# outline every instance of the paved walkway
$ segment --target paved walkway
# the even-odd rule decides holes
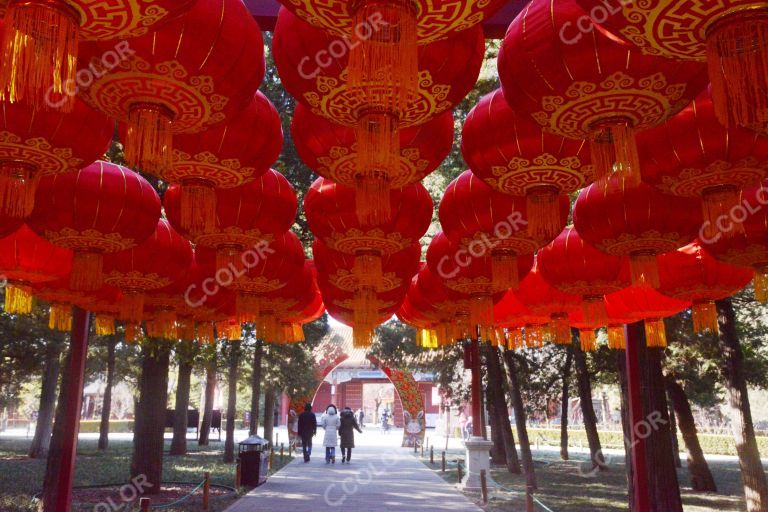
[[[479,508],[467,499],[461,492],[428,469],[404,448],[400,448],[397,443],[401,438],[398,433],[393,432],[386,436],[369,433],[356,438],[357,447],[353,452],[352,463],[342,465],[338,448],[336,464],[326,465],[324,461],[324,448],[316,446],[310,463],[305,464],[300,456],[261,486],[228,508],[225,512],[247,512],[266,511],[289,512],[315,512],[345,510],[363,510],[367,512],[482,512]],[[318,432],[317,442],[322,439],[322,432]]]

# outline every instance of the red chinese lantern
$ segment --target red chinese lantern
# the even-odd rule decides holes
[[[630,285],[630,272],[627,258],[612,256],[599,251],[584,241],[574,227],[567,227],[557,238],[537,254],[537,264],[542,276],[550,285],[564,293],[582,297],[584,320],[603,326],[607,320],[607,314],[605,310],[604,296],[618,291]]]
[[[675,250],[691,242],[696,236],[701,224],[701,215],[698,203],[690,198],[673,197],[662,193],[652,186],[642,183],[637,186],[627,186],[624,176],[616,174],[606,181],[594,184],[580,192],[573,209],[574,226],[583,239],[601,251],[616,256],[629,256],[631,262],[632,282],[637,285],[659,288],[659,281],[656,257],[661,254]]]
[[[260,29],[241,0],[206,0],[196,2],[185,15],[130,41],[131,56],[107,71],[98,61],[110,48],[110,42],[88,42],[81,45],[82,61],[98,70],[91,85],[80,90],[79,95],[93,107],[128,125],[125,140],[125,156],[129,164],[160,176],[173,163],[172,140],[174,134],[200,132],[226,120],[247,105],[264,76],[263,40]]]
[[[446,112],[423,124],[400,130],[400,156],[397,163],[386,175],[365,174],[357,164],[358,150],[355,131],[345,126],[334,123],[314,114],[302,104],[297,104],[292,125],[293,140],[301,157],[307,165],[321,176],[346,186],[356,188],[356,208],[361,222],[386,222],[391,215],[390,204],[382,192],[391,188],[398,189],[418,182],[437,168],[449,153],[453,143],[454,129],[452,112]]]
[[[698,63],[676,61],[645,55],[635,46],[611,37],[590,21],[587,13],[573,0],[534,0],[510,25],[499,55],[499,73],[505,97],[515,112],[530,114],[546,130],[556,135],[579,140],[589,140],[596,178],[605,177],[615,170],[632,177],[633,182],[639,181],[640,168],[634,133],[659,124],[687,105],[707,85],[706,68]]]
[[[372,192],[378,187],[380,196],[385,196],[385,183],[393,170],[398,168],[401,152],[399,130],[421,124],[456,106],[473,87],[479,74],[484,54],[484,41],[481,29],[477,27],[463,31],[453,37],[419,47],[418,65],[419,73],[418,88],[407,96],[407,101],[400,107],[393,105],[391,100],[399,95],[388,87],[374,88],[364,91],[348,82],[348,56],[345,52],[338,57],[325,58],[329,48],[341,42],[332,35],[303,21],[285,8],[279,12],[273,43],[274,57],[283,84],[290,93],[315,113],[337,123],[356,129],[358,167],[365,180],[373,183],[364,186]],[[376,204],[387,200],[383,197]]]
[[[174,230],[166,220],[162,219],[157,223],[155,232],[140,244],[128,250],[106,255],[104,262],[104,284],[120,288],[123,293],[121,315],[122,319],[132,323],[140,322],[143,314],[144,295],[147,291],[160,289],[168,286],[181,277],[190,269],[193,260],[192,249],[189,242]]]
[[[55,245],[75,251],[70,284],[75,291],[90,291],[99,289],[102,284],[102,266],[104,254],[129,250],[141,243],[155,232],[160,214],[160,200],[152,186],[138,174],[124,167],[104,161],[98,161],[78,171],[42,177],[37,189],[35,207],[28,221],[29,227]]]
[[[717,312],[714,301],[731,296],[749,284],[753,276],[751,269],[729,265],[718,261],[705,250],[698,241],[675,251],[659,257],[660,285],[659,292],[673,298],[693,303],[692,311],[694,331],[698,333],[708,330],[713,333],[718,333]]]
[[[731,119],[741,126],[764,125],[768,120],[768,98],[765,93],[768,88],[768,7],[763,0],[727,0],[694,4],[687,0],[652,0],[644,2],[623,2],[603,21],[616,35],[640,46],[644,53],[687,61],[706,61],[709,66],[709,77],[712,83],[716,112],[722,123],[727,125]],[[579,0],[579,3],[599,16],[603,15],[605,6],[597,0]]]
[[[350,86],[372,95],[371,89],[391,89],[393,97],[390,101],[396,105],[402,105],[419,87],[419,57],[418,46],[435,42],[475,26],[490,16],[504,4],[503,0],[435,2],[420,0],[366,0],[354,3],[342,2],[331,4],[314,0],[291,0],[283,4],[306,21],[324,29],[341,38],[329,51],[334,56],[334,50],[349,53],[349,64],[348,79]]]
[[[367,275],[374,285],[380,284],[382,277],[382,257],[407,249],[425,234],[430,224],[432,216],[432,201],[426,189],[419,183],[411,185],[400,190],[390,189],[390,197],[392,216],[389,222],[369,225],[360,222],[355,210],[356,198],[354,189],[321,178],[315,181],[305,196],[304,207],[310,230],[332,250],[355,256],[358,275]]]
[[[741,203],[741,189],[760,184],[768,175],[768,137],[733,125],[727,128],[718,121],[710,91],[706,90],[692,104],[660,126],[641,133],[637,138],[643,167],[643,179],[668,194],[687,197],[701,197],[703,205],[705,236],[710,237],[717,235],[717,221]],[[742,230],[741,223],[734,223],[734,229],[725,234],[729,236]]]
[[[445,234],[453,243],[466,250],[473,257],[490,257],[492,278],[500,289],[516,288],[519,283],[517,257],[529,256],[548,243],[564,228],[567,221],[570,205],[568,196],[560,195],[555,205],[557,212],[556,225],[540,231],[533,231],[527,220],[527,203],[523,197],[506,195],[491,188],[470,171],[465,171],[447,187],[439,208],[439,218]],[[555,234],[548,234],[554,228]]]
[[[542,131],[541,127],[526,114],[520,116],[510,108],[500,89],[483,97],[467,116],[462,133],[462,152],[472,172],[495,190],[509,195],[527,197],[526,209],[529,228],[532,232],[541,232],[553,238],[562,230],[561,212],[558,206],[559,195],[573,193],[592,181],[594,173],[587,144],[582,140],[572,140]]]
[[[281,120],[274,106],[261,92],[257,92],[249,104],[230,120],[198,133],[177,135],[174,139],[173,164],[160,175],[165,182],[181,185],[181,227],[190,233],[199,234],[214,231],[216,224],[216,189],[235,188],[254,180],[266,172],[279,156],[283,141]]]
[[[106,4],[85,0],[4,0],[4,26],[0,52],[0,99],[15,103],[24,99],[42,109],[54,99],[67,111],[72,106],[77,70],[78,42],[101,40],[119,41],[112,50],[115,59],[123,58],[132,49],[127,39],[144,35],[154,25],[159,25],[179,15],[192,5],[193,0],[130,0]],[[105,61],[114,57],[106,54]]]
[[[36,234],[25,225],[21,225],[15,232],[0,239],[0,273],[6,282],[5,291],[5,312],[11,314],[30,314],[32,309],[33,286],[62,279],[68,275],[72,267],[72,255],[71,251],[56,246]]]
[[[609,312],[616,311],[618,315],[633,317],[635,321],[644,320],[647,347],[660,348],[665,348],[667,344],[666,330],[663,319],[677,314],[690,307],[690,302],[675,299],[667,297],[652,289],[632,286],[618,292],[606,296],[606,306]]]
[[[169,222],[181,233],[195,243],[197,247],[215,249],[217,253],[217,268],[226,268],[232,265],[236,268],[243,267],[242,254],[246,249],[261,251],[276,237],[286,232],[293,224],[296,215],[297,205],[296,193],[285,177],[277,171],[269,170],[258,178],[236,188],[217,189],[214,214],[216,221],[214,229],[204,232],[190,231],[184,228],[184,193],[183,186],[173,185],[164,194],[164,206]]]
[[[106,151],[112,139],[115,123],[78,100],[69,114],[47,111],[36,111],[29,104],[0,101],[0,215],[24,218],[30,214],[34,203],[36,186],[40,177],[77,170],[99,159]]]

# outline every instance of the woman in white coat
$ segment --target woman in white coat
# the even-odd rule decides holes
[[[334,405],[329,405],[326,410],[321,419],[321,426],[325,429],[323,445],[326,449],[326,464],[335,463],[335,449],[337,445],[338,431],[341,423],[336,406]]]

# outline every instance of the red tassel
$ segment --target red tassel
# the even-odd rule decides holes
[[[103,257],[101,253],[83,252],[75,251],[73,260],[72,272],[70,278],[70,286],[75,291],[94,291],[100,289],[103,283]]]

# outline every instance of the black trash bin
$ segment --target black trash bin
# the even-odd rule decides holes
[[[256,487],[262,484],[267,480],[269,458],[269,450],[270,446],[268,441],[258,436],[252,436],[239,443],[239,457],[241,468],[241,483],[243,486]]]

